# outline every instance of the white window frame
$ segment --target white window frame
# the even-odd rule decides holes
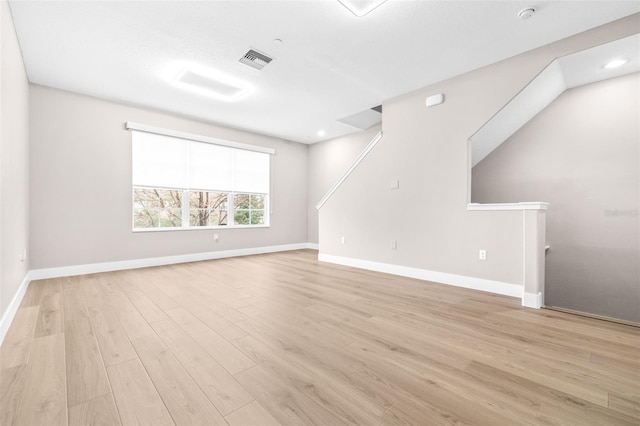
[[[190,219],[189,192],[199,192],[199,190],[175,188],[162,188],[138,186],[132,186],[132,232],[139,232],[179,231],[184,230],[231,229],[246,228],[266,228],[270,227],[270,213],[269,204],[270,194],[246,192],[220,191],[212,191],[210,190],[202,192],[216,192],[227,193],[227,225],[209,226],[190,226]],[[182,212],[181,220],[182,226],[178,227],[169,227],[135,228],[134,193],[136,189],[151,189],[181,191],[182,195],[182,204],[181,208]],[[264,196],[264,223],[252,225],[250,224],[235,224],[235,213],[234,196],[238,194],[260,195]],[[248,209],[251,211],[260,209]]]

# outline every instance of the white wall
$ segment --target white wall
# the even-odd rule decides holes
[[[177,117],[159,112],[112,102],[31,84],[30,97],[31,158],[31,269],[37,269],[178,255],[299,243],[307,242],[307,146],[297,143]],[[172,231],[135,233],[131,231],[132,202],[131,198],[131,133],[124,129],[125,121],[129,121],[272,148],[277,152],[272,158],[273,176],[271,228]],[[219,243],[213,241],[213,232],[219,233]]]
[[[7,1],[3,0],[0,4],[1,37],[0,48],[1,75],[0,80],[0,257],[0,319],[5,314],[9,305],[16,294],[29,269],[29,260],[20,261],[23,250],[28,249],[29,235],[29,181],[28,146],[29,132],[28,117],[29,87],[20,49],[16,36],[10,11]],[[0,341],[4,335],[0,329]]]
[[[320,211],[320,254],[382,263],[522,285],[524,277],[523,246],[523,213],[518,211],[467,211],[469,180],[468,138],[474,133],[556,57],[638,32],[639,14],[632,16],[472,72],[436,84],[383,103],[383,139]],[[427,96],[443,92],[446,100],[443,105],[426,109],[424,103]],[[478,249],[488,250],[488,261],[478,261]],[[388,182],[399,178],[400,189],[392,191]],[[391,240],[397,240],[397,250],[391,250]],[[346,243],[339,242],[343,235]]]
[[[490,203],[541,200],[551,203],[547,212],[547,243],[552,247],[546,257],[545,304],[633,321],[640,322],[640,245],[638,239],[640,235],[639,199],[640,177],[640,73],[635,73],[567,90],[553,102],[473,168],[472,201],[482,203]]]
[[[342,176],[362,151],[381,129],[381,125],[376,125],[368,130],[310,145],[308,149],[308,185],[307,189],[308,205],[308,241],[312,243],[318,243],[318,211],[315,206],[325,195],[329,190]]]

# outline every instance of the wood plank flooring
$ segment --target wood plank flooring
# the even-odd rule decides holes
[[[640,328],[552,311],[523,309],[518,299],[317,262],[315,250],[297,251],[46,280],[32,282],[0,350],[0,425],[313,425],[429,425],[452,424],[485,425],[640,425]]]

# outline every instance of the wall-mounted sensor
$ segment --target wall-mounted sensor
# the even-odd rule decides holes
[[[443,103],[444,101],[444,95],[442,94],[436,94],[438,95],[433,95],[426,98],[426,106],[429,107],[435,106]]]
[[[517,17],[522,20],[526,20],[530,18],[535,12],[535,8],[531,7],[521,10],[518,14]]]

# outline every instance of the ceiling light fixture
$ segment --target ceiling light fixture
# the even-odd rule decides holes
[[[320,137],[324,137],[326,134],[324,130],[319,130],[317,133],[318,136]]]
[[[603,67],[607,69],[612,69],[617,68],[623,65],[628,62],[626,59],[614,59],[616,60],[612,60]]]
[[[362,17],[366,15],[387,1],[388,0],[339,0],[337,1],[350,11],[357,17]]]
[[[237,101],[247,96],[253,91],[253,87],[249,84],[243,81],[214,69],[197,64],[190,63],[188,64],[176,64],[168,69],[166,75],[168,81],[173,85],[200,95],[222,101],[231,102]]]

